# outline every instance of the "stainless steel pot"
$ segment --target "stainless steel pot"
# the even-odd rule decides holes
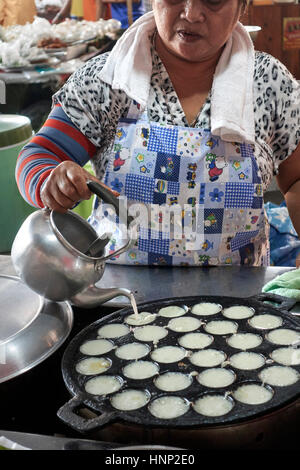
[[[100,239],[101,253],[90,255],[92,245],[95,249],[99,239],[97,233],[87,221],[73,212],[60,213],[44,209],[31,214],[24,222],[20,228],[13,243],[11,255],[16,272],[27,286],[40,295],[52,301],[60,301],[69,300],[75,305],[83,307],[93,307],[120,295],[124,295],[130,298],[131,294],[130,290],[119,288],[101,289],[94,286],[102,277],[107,260],[127,250],[132,243],[131,239],[121,248],[104,257],[103,246],[107,240]],[[119,216],[119,210],[118,199],[108,190],[97,183],[89,182],[87,186],[105,202],[113,205]],[[132,219],[128,218],[128,224]]]

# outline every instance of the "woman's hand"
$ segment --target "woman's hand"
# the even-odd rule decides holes
[[[67,161],[58,165],[51,173],[47,179],[41,192],[41,199],[45,207],[47,207],[58,212],[65,212],[76,204],[79,200],[88,200],[92,195],[92,194],[87,185],[87,181],[92,180],[104,186],[96,177],[92,175],[79,165],[73,162]],[[111,190],[114,195],[118,196],[120,194]]]

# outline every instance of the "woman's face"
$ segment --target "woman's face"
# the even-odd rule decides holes
[[[194,62],[199,62],[210,58],[217,54],[228,39],[240,16],[242,8],[241,4],[239,0],[153,0],[153,9],[158,32],[163,45],[170,53],[184,60]]]

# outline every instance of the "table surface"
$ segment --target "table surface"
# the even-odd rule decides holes
[[[234,266],[212,267],[156,267],[115,265],[107,263],[105,269],[103,277],[96,285],[101,288],[120,287],[129,289],[134,293],[137,303],[145,302],[174,297],[202,295],[211,295],[241,297],[250,297],[261,292],[263,286],[277,276],[294,268],[291,267],[254,267]],[[16,275],[9,255],[0,255],[0,274]],[[129,300],[125,297],[118,297],[106,303],[107,306],[120,307],[128,305]]]

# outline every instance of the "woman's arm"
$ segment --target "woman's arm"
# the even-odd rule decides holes
[[[277,177],[277,182],[280,189],[284,196],[291,220],[298,235],[300,238],[300,143],[295,151],[284,161],[279,165],[279,173]],[[295,266],[300,267],[300,254],[298,254]]]
[[[56,104],[44,125],[40,130],[22,150],[17,160],[16,173],[16,179],[21,194],[28,203],[37,207],[47,206],[56,210],[64,210],[71,207],[80,199],[88,199],[91,195],[86,185],[86,178],[95,179],[81,167],[96,154],[96,147],[76,128],[60,106]]]

